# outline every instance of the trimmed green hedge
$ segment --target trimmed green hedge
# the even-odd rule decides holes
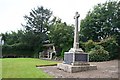
[[[28,46],[25,44],[18,43],[20,44],[8,45],[3,45],[2,48],[2,55],[8,55],[12,54],[20,56],[19,55],[33,56],[34,51],[33,50],[31,46]]]

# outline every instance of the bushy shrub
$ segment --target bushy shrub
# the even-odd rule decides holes
[[[120,52],[119,51],[120,47],[116,41],[115,38],[111,37],[106,39],[105,39],[98,44],[101,45],[102,45],[107,52],[108,50],[110,57],[110,59],[114,59],[118,58]]]
[[[84,47],[85,48],[85,52],[89,52],[91,49],[95,47],[96,43],[92,40],[88,40],[88,42],[85,42]]]
[[[92,49],[91,50],[89,53],[89,60],[92,61],[97,61],[97,62],[101,61],[105,61],[109,60],[109,52],[103,49],[105,48],[99,45],[97,45]]]

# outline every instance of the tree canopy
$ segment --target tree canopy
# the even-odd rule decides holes
[[[24,25],[22,24],[25,29],[25,33],[24,40],[26,41],[27,45],[31,45],[30,46],[32,45],[33,49],[38,52],[38,50],[42,45],[43,42],[48,39],[48,33],[50,25],[52,22],[52,18],[50,21],[50,19],[52,16],[52,11],[48,10],[50,9],[45,9],[42,5],[41,7],[37,7],[35,10],[35,8],[31,10],[32,11],[28,14],[30,15],[25,15],[24,18],[26,20],[26,24]]]
[[[64,22],[65,23],[61,22],[61,19],[56,19],[55,23],[50,27],[50,31],[49,36],[50,41],[55,44],[56,48],[57,50],[58,48],[59,54],[62,50],[66,50],[70,49],[71,46],[72,48],[73,36],[73,32],[74,28],[75,27],[71,26],[68,25]]]
[[[47,33],[48,29],[48,27],[51,21],[50,20],[50,19],[52,15],[52,11],[51,11],[48,9],[44,9],[44,8],[42,5],[41,7],[37,7],[37,9],[33,8],[35,9],[32,9],[30,13],[28,14],[30,15],[25,15],[24,18],[26,21],[26,25],[22,25],[24,26],[26,31],[30,31],[36,33]]]
[[[91,39],[95,41],[101,41],[99,40],[104,39],[106,38],[114,35],[117,36],[115,35],[120,35],[120,2],[114,1],[109,1],[111,2],[107,2],[103,4],[100,4],[96,5],[92,11],[89,11],[85,18],[85,20],[84,18],[81,22],[81,30],[80,32],[81,36],[85,36],[83,37],[87,39],[87,40]]]
[[[110,1],[108,2],[104,2],[106,3],[96,5],[93,9],[94,10],[89,11],[85,18],[81,22],[80,37],[82,41],[87,42],[87,40],[89,44],[86,46],[85,44],[85,49],[89,51],[92,51],[91,47],[92,48],[94,48],[95,45],[93,45],[88,41],[92,40],[96,42],[96,44],[98,44],[104,47],[105,50],[109,52],[110,59],[113,59],[118,58],[120,49],[120,1]],[[97,53],[95,52],[94,54],[96,55]]]
[[[53,17],[52,11],[48,10],[50,9],[45,9],[42,5],[41,7],[33,8],[29,14],[30,15],[25,15],[24,18],[26,22],[26,24],[22,24],[22,25],[24,28],[24,30],[19,30],[16,32],[12,31],[11,33],[0,34],[2,35],[2,39],[6,42],[5,43],[3,46],[3,53],[10,53],[23,54],[27,53],[26,55],[32,54],[30,55],[33,56],[36,52],[37,54],[42,51],[43,51],[43,46],[44,42],[51,41],[49,42],[54,43],[58,56],[63,56],[65,51],[67,51],[72,47],[73,43],[74,27],[73,25],[69,25],[65,22],[62,22],[61,18]],[[93,53],[92,57],[96,56],[97,49],[92,49],[96,47],[96,46],[100,46],[105,48],[100,49],[100,54],[102,53],[106,53],[107,50],[109,53],[110,59],[115,59],[119,55],[120,45],[120,2],[116,1],[110,1],[103,4],[99,4],[94,7],[93,10],[89,11],[85,18],[81,21],[81,27],[79,36],[80,38],[80,46],[85,49],[85,51],[89,53],[90,51]]]
[[[45,9],[45,8],[41,6],[42,7],[37,7],[35,10],[35,8],[31,10],[32,11],[28,14],[30,15],[25,15],[24,18],[26,22],[26,24],[22,24],[23,28],[24,26],[24,31],[20,30],[17,32],[12,31],[11,33],[6,33],[1,35],[3,35],[3,39],[5,42],[6,46],[4,48],[9,50],[10,47],[13,47],[10,49],[17,47],[16,51],[19,51],[19,49],[22,49],[18,47],[24,46],[21,48],[26,48],[21,51],[25,50],[29,50],[28,52],[32,51],[30,52],[35,53],[40,53],[38,52],[42,51],[42,47],[45,41],[49,40],[50,42],[55,44],[56,49],[58,53],[59,56],[61,52],[64,48],[64,52],[65,51],[70,48],[71,45],[72,47],[73,35],[73,30],[74,30],[73,26],[71,26],[67,25],[64,21],[63,23],[60,18],[54,17],[53,17],[52,13],[53,12],[48,9]]]

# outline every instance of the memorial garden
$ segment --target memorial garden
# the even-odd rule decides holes
[[[61,19],[57,17],[53,17],[54,13],[49,9],[47,9],[42,6],[34,8],[27,14],[23,17],[25,19],[26,23],[22,25],[24,29],[23,30],[19,30],[16,32],[13,31],[0,34],[1,38],[1,47],[2,51],[0,57],[1,57],[0,62],[2,62],[1,71],[1,77],[4,78],[118,78],[119,71],[118,67],[118,63],[120,56],[120,5],[120,1],[109,1],[102,4],[97,4],[87,13],[85,18],[80,21],[79,18],[81,17],[80,13],[76,11],[72,16],[75,22],[70,24],[68,24]]]

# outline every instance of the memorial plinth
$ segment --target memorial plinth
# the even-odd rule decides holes
[[[65,52],[64,55],[64,63],[66,64],[70,64],[76,62],[88,62],[89,60],[89,58],[87,57],[89,57],[87,53],[79,52]]]
[[[75,26],[74,35],[74,39],[73,48],[70,49],[69,52],[65,52],[64,55],[64,59],[63,63],[61,63],[57,64],[58,69],[61,69],[67,72],[71,72],[71,73],[84,71],[91,70],[96,70],[97,68],[98,67],[94,65],[90,65],[89,62],[89,55],[86,53],[80,48],[79,47],[79,40],[78,25],[78,19],[80,15],[79,15],[77,11],[74,18],[75,20]]]

